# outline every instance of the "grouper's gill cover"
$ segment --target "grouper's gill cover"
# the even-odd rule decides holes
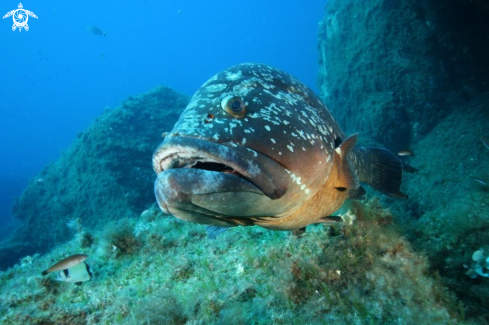
[[[155,185],[155,195],[162,210],[184,220],[216,226],[257,225],[272,229],[294,230],[318,222],[338,209],[350,193],[358,191],[359,181],[369,182],[372,186],[388,195],[400,197],[405,196],[399,191],[402,175],[402,166],[399,160],[387,150],[381,149],[355,148],[356,135],[347,138],[325,106],[313,92],[299,81],[287,73],[263,64],[246,63],[234,66],[219,73],[207,81],[195,94],[175,125],[153,155],[153,168],[158,175]]]

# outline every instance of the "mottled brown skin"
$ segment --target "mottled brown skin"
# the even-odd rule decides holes
[[[280,217],[260,218],[254,224],[270,229],[277,230],[294,230],[299,229],[311,224],[321,223],[323,218],[330,215],[339,209],[347,198],[350,190],[348,187],[353,181],[354,176],[351,172],[351,168],[341,168],[349,162],[342,159],[342,157],[335,151],[331,171],[328,177],[324,179],[318,179],[316,183],[310,187],[317,188],[317,193],[307,200],[297,209],[293,212],[285,216]],[[296,195],[300,195],[299,191]],[[343,157],[348,157],[344,154]]]

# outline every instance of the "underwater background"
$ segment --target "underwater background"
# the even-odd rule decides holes
[[[12,17],[2,19],[2,99],[0,103],[1,168],[0,323],[11,324],[362,324],[489,324],[489,146],[489,7],[483,0],[417,1],[410,0],[255,1],[156,2],[146,1],[64,3],[55,1],[21,4],[39,17],[28,17],[29,30],[12,31]],[[151,156],[165,131],[170,131],[192,95],[213,74],[241,62],[261,62],[285,70],[313,89],[322,99],[347,135],[358,132],[361,145],[386,147],[395,153],[408,150],[414,154],[401,157],[405,170],[402,189],[410,198],[398,201],[369,190],[364,201],[348,201],[337,214],[350,221],[338,226],[311,225],[301,237],[257,227],[237,227],[209,241],[204,226],[182,222],[161,212],[154,201]],[[79,286],[41,275],[41,271],[63,258],[78,253],[87,254],[93,278]],[[17,8],[19,3],[2,3],[4,14]]]
[[[190,1],[168,2],[141,0],[139,1],[67,3],[62,1],[51,1],[40,3],[22,3],[24,8],[35,13],[39,18],[29,18],[30,31],[11,31],[12,17],[3,19],[1,60],[2,64],[2,99],[0,103],[1,152],[2,166],[0,177],[2,183],[0,205],[0,221],[3,225],[8,221],[13,197],[19,195],[29,179],[35,175],[48,163],[56,160],[64,149],[68,147],[78,132],[82,131],[107,107],[116,107],[124,98],[142,93],[162,84],[190,96],[209,78],[217,72],[232,65],[244,62],[265,62],[293,73],[310,87],[316,87],[317,65],[317,26],[323,14],[324,1],[313,0],[304,4],[299,1],[246,2],[242,1]],[[2,9],[5,13],[18,8],[18,2],[5,3]],[[86,30],[92,25],[107,33],[105,37]]]

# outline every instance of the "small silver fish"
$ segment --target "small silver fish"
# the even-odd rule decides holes
[[[472,177],[472,180],[476,182],[480,185],[484,187],[488,186],[488,183],[484,180],[480,178],[476,177]]]
[[[84,254],[76,254],[68,257],[58,262],[42,272],[43,276],[49,273],[55,272],[58,271],[65,270],[83,262],[88,258],[88,255]]]
[[[480,139],[486,148],[489,149],[489,143],[486,139],[481,136]]]
[[[398,156],[414,156],[414,154],[411,150],[407,149],[403,150],[402,150],[398,152]]]
[[[88,26],[87,29],[89,31],[93,34],[96,35],[103,35],[105,37],[107,33],[107,31],[103,31],[97,27],[95,26]]]
[[[56,279],[58,281],[67,282],[71,282],[80,285],[84,282],[91,280],[92,276],[89,265],[84,262],[82,262],[70,268],[65,269],[57,274]]]

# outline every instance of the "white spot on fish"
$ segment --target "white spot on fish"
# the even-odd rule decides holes
[[[289,145],[287,145],[287,148],[292,152],[294,152],[293,147]]]
[[[243,138],[241,142],[241,144],[243,147],[246,143],[246,138]]]
[[[216,84],[214,85],[210,85],[206,87],[206,90],[209,92],[220,92],[224,90],[227,87],[226,84]]]
[[[306,138],[303,131],[301,130],[296,130],[303,139],[306,140]]]
[[[256,151],[253,150],[249,148],[246,148],[247,150],[253,153],[254,157],[257,157],[258,156]]]
[[[293,182],[295,182],[297,185],[301,185],[301,177],[297,177],[295,174],[291,174],[290,176]]]
[[[276,143],[275,139],[271,138],[271,141],[275,144]]]
[[[327,135],[328,133],[326,128],[324,128],[321,124],[318,128],[320,132],[324,135]]]
[[[271,130],[269,126],[267,125],[264,126],[267,131],[270,131]]]
[[[231,136],[233,133],[232,129],[236,127],[238,125],[235,123],[230,122],[229,124],[230,128],[230,131],[229,129]]]
[[[232,81],[234,81],[242,77],[242,75],[241,71],[238,71],[234,73],[228,72],[226,75],[227,80]]]
[[[316,125],[314,121],[310,119],[309,118],[309,122],[315,129],[316,127]]]
[[[248,172],[252,175],[250,176],[255,176],[259,174],[261,170],[258,166],[257,164],[253,163],[251,164],[250,165],[250,169],[249,167]],[[256,151],[255,153],[255,158],[256,156]]]

